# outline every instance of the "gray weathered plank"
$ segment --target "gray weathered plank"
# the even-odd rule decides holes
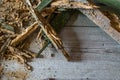
[[[20,70],[26,73],[27,71],[27,80],[44,80],[50,78],[54,78],[57,80],[119,80],[120,78],[120,45],[110,37],[103,31],[98,27],[96,26],[85,26],[74,27],[68,26],[64,28],[61,33],[60,36],[64,43],[65,47],[68,51],[71,56],[72,56],[72,60],[70,62],[66,61],[66,60],[62,54],[57,53],[54,48],[49,45],[42,54],[45,57],[38,59],[40,58],[35,59],[31,62],[28,63],[33,66],[33,71],[31,72],[25,69],[24,70],[24,65],[19,65],[21,64],[16,63],[16,61],[9,61],[5,63],[4,64],[6,73],[8,71]],[[37,52],[39,51],[38,42],[37,44],[35,40],[32,44],[32,46],[30,47],[32,51]],[[8,79],[8,77],[4,76],[4,79],[8,80],[13,80],[16,78],[10,78]],[[53,55],[54,53],[54,57],[51,57],[51,53]],[[8,65],[10,66],[6,66],[6,64]],[[80,22],[79,25],[81,24]],[[33,45],[34,43],[34,47]]]
[[[80,9],[80,11],[84,14],[97,25],[103,30],[111,37],[119,43],[120,43],[120,34],[117,30],[112,27],[111,22],[113,20],[111,20],[106,16],[102,13],[103,12],[98,9],[86,10],[84,10]],[[119,26],[118,25],[118,27],[119,27]]]

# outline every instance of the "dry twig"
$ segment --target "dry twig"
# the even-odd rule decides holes
[[[69,60],[70,60],[70,56],[68,54],[65,50],[63,46],[62,42],[59,37],[58,37],[56,33],[51,26],[41,15],[37,13],[38,12],[34,10],[32,6],[30,1],[28,0],[25,1],[28,3],[28,4],[31,12],[33,16],[38,23],[45,34],[50,40],[58,52],[63,52],[64,56]]]
[[[11,44],[12,46],[16,46],[19,42],[23,40],[33,32],[38,28],[38,23],[36,22],[30,26],[26,29],[24,30],[26,31],[24,31],[14,39],[12,40]]]

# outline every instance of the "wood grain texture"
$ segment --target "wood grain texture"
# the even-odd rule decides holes
[[[119,43],[120,43],[120,33],[115,29],[111,26],[111,20],[106,16],[98,9],[88,10],[82,10],[80,9],[81,12],[85,15],[97,25],[102,29],[111,37]]]
[[[119,80],[120,78],[120,45],[97,26],[90,25],[92,24],[88,22],[87,23],[89,24],[84,24],[84,26],[80,25],[82,24],[80,21],[78,26],[66,26],[62,31],[60,35],[61,40],[62,39],[66,49],[72,57],[72,61],[69,62],[67,61],[66,60],[62,54],[57,53],[57,52],[50,44],[45,50],[42,54],[44,58],[39,58],[35,59],[31,62],[28,63],[33,66],[33,70],[32,72],[28,71],[27,80],[46,80],[50,78],[54,78],[56,80]],[[6,62],[6,64],[10,65],[8,69],[8,67],[4,67],[8,70],[5,71],[14,70],[19,70],[17,69],[23,70],[24,67],[18,66],[14,61],[12,62]],[[35,43],[38,41],[34,41],[31,45],[30,49],[35,52],[37,52],[39,51],[39,47],[38,43]],[[84,20],[88,19],[86,17],[82,19]],[[54,54],[54,58],[50,56]],[[80,17],[76,20],[79,21]],[[7,77],[4,78],[7,80]],[[80,16],[84,16],[80,14]],[[34,43],[34,47],[33,45]]]
[[[119,51],[120,45],[110,37],[103,31],[98,27],[96,26],[89,27],[91,26],[86,27],[82,26],[72,27],[66,26],[62,31],[60,35],[64,43],[65,47],[68,51],[69,53],[72,57],[72,61],[68,62],[65,60],[62,54],[58,54],[54,49],[49,46],[42,54],[45,57],[42,59],[36,59],[32,62],[30,64],[34,66],[34,71],[31,73],[29,78],[27,79],[29,80],[33,80],[35,77],[37,80],[42,79],[54,78],[57,80],[115,80],[113,79],[119,80],[120,78],[120,70],[119,72],[120,63],[119,65],[120,59],[120,49]],[[51,54],[55,54],[55,57],[51,57]]]

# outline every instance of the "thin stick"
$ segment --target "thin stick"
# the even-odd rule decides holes
[[[37,13],[38,12],[34,10],[29,0],[26,0],[26,1],[28,4],[31,12],[33,16],[36,20],[45,34],[54,46],[58,52],[65,52],[63,54],[67,56],[64,56],[68,59],[66,60],[70,60],[70,57],[68,53],[67,54],[64,48],[61,40],[60,39],[57,35],[53,28],[51,26],[41,15]],[[54,36],[55,37],[52,36],[53,34]]]
[[[38,22],[36,22],[30,26],[26,29],[24,30],[26,31],[24,31],[14,39],[12,40],[11,44],[12,46],[16,46],[16,45],[20,43],[18,42],[20,42],[26,38],[27,37],[38,28]]]
[[[14,32],[6,29],[0,28],[0,31],[10,34],[16,34]]]
[[[49,41],[45,41],[43,47],[42,48],[38,53],[36,57],[39,57],[40,55],[43,51],[50,43]]]
[[[11,40],[12,39],[8,38],[5,43],[4,43],[0,49],[0,60],[2,60],[3,56],[6,51],[6,50],[9,45],[11,41]]]
[[[37,35],[36,39],[39,40],[40,37],[41,39],[42,35],[42,31],[43,33],[42,29],[40,29]]]

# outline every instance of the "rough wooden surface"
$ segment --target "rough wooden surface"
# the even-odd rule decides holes
[[[50,55],[53,52],[49,50],[51,49],[47,49],[47,51],[42,54],[46,53],[47,57],[43,59],[38,59],[31,63],[33,66],[36,65],[33,72],[31,74],[30,80],[32,80],[35,74],[37,79],[38,77],[44,79],[50,78],[54,78],[59,80],[63,79],[64,80],[86,80],[115,80],[113,79],[119,80],[120,78],[120,73],[119,69],[120,65],[119,66],[120,56],[120,49],[119,51],[120,46],[104,32],[98,27],[94,26],[90,27],[91,26],[86,26],[82,27],[82,26],[71,27],[67,26],[69,27],[64,28],[60,36],[61,36],[62,39],[66,47],[73,59],[72,62],[67,62],[60,54],[56,53],[54,53],[55,55],[55,57],[51,58]],[[46,52],[48,51],[49,53]],[[39,65],[39,69],[38,67]],[[38,63],[35,63],[36,62]],[[38,74],[39,73],[41,74]]]
[[[84,14],[95,23],[102,29],[110,36],[119,43],[120,43],[120,36],[119,32],[112,27],[110,22],[109,18],[106,17],[100,10],[96,9],[94,10],[79,10]]]
[[[120,73],[119,69],[120,65],[119,66],[120,56],[120,49],[119,51],[120,45],[110,37],[103,31],[92,22],[84,16],[83,15],[79,15],[76,21],[71,24],[73,24],[79,21],[79,23],[71,26],[70,25],[63,29],[60,35],[63,41],[65,46],[69,52],[73,59],[72,62],[67,62],[62,55],[61,53],[61,55],[57,53],[53,53],[53,51],[49,51],[52,49],[45,49],[48,50],[44,52],[47,56],[43,59],[38,60],[40,59],[34,60],[38,63],[33,62],[30,64],[35,65],[36,65],[33,72],[32,71],[31,75],[35,75],[36,74],[36,78],[43,78],[41,79],[54,78],[60,80],[62,79],[67,80],[69,79],[74,80],[114,80],[114,79],[119,80],[120,78]],[[50,54],[55,54],[55,57],[51,58]],[[31,76],[30,79],[31,80],[35,76]],[[40,73],[39,76],[37,73]],[[83,25],[84,23],[84,27]],[[39,69],[38,67],[39,65]],[[80,17],[81,16],[83,17]]]
[[[71,24],[67,25],[62,31],[60,35],[63,41],[65,46],[69,53],[72,57],[72,61],[70,62],[66,61],[63,55],[56,52],[55,49],[50,46],[41,54],[45,57],[44,58],[36,59],[32,60],[34,61],[29,63],[33,66],[33,71],[27,74],[27,80],[45,80],[53,78],[57,80],[119,80],[120,78],[120,45],[110,37],[103,31],[88,19],[84,16],[80,14],[75,21],[74,23],[72,19],[72,21]],[[11,67],[8,68],[6,65],[7,72],[9,70],[22,70],[25,71],[21,68],[18,68],[18,65],[16,65],[13,61],[11,66],[11,63],[8,63]],[[39,51],[37,44],[37,43],[33,45],[35,46],[31,46],[31,50],[35,51],[35,52]],[[7,80],[8,80],[6,77],[4,78]],[[72,26],[69,25],[73,24],[72,25]],[[34,44],[36,42],[35,40]],[[17,66],[17,69],[15,67]],[[50,56],[52,55],[53,57]],[[11,79],[14,80],[16,79]],[[84,27],[83,25],[84,23]]]

